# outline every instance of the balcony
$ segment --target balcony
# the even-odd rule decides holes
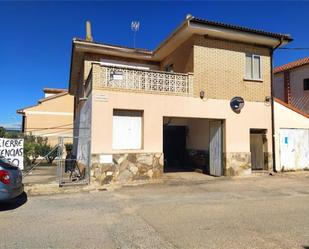
[[[187,96],[192,96],[193,92],[193,74],[189,73],[187,74],[159,71],[120,67],[116,66],[107,66],[94,63],[85,85],[85,92],[87,96],[92,88],[98,89],[126,91],[141,92],[146,92],[158,94],[163,94]]]

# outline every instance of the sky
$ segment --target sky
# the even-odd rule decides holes
[[[153,49],[180,24],[188,13],[196,17],[275,32],[291,34],[294,39],[287,47],[296,47],[309,48],[309,20],[308,16],[309,2],[283,1],[285,2],[247,1],[234,2],[215,1],[162,1],[152,2],[148,1],[126,2],[117,1],[111,2],[104,1],[98,2],[45,2],[0,2],[0,54],[1,58],[0,69],[0,126],[13,126],[20,125],[21,119],[20,115],[16,114],[17,109],[36,104],[38,100],[43,97],[43,87],[68,88],[72,39],[74,37],[85,38],[85,20],[91,20],[94,41],[133,47],[133,34],[130,28],[131,21],[136,20],[140,22],[140,29],[136,36],[136,47],[149,49]],[[275,52],[274,62],[277,66],[309,55],[309,50],[279,50]]]

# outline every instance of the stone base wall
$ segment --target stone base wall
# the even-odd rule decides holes
[[[265,170],[272,171],[273,171],[273,158],[272,153],[265,152],[264,155],[264,160]]]
[[[234,176],[247,175],[251,174],[251,153],[249,152],[234,152],[232,153],[224,153],[224,174],[227,176]]]
[[[252,170],[251,165],[251,153],[249,152],[236,152],[232,153],[225,153],[224,156],[224,175],[229,176],[236,176],[247,175],[251,174]],[[273,170],[272,165],[273,165],[273,161],[272,154],[270,153],[265,152],[264,155],[264,168],[263,170],[271,171]]]
[[[100,185],[107,184],[114,182],[126,183],[139,180],[147,180],[156,179],[161,177],[163,173],[163,153],[132,153],[128,154],[112,154],[113,162],[111,163],[100,163],[100,154],[92,155],[91,175]]]

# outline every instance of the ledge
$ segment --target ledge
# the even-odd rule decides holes
[[[243,78],[244,81],[259,82],[263,82],[263,79],[255,79]]]

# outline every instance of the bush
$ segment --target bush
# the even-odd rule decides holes
[[[6,130],[2,127],[0,127],[0,138],[2,138],[6,137]]]
[[[65,147],[66,151],[72,151],[73,147],[73,144],[71,143],[65,143]]]

